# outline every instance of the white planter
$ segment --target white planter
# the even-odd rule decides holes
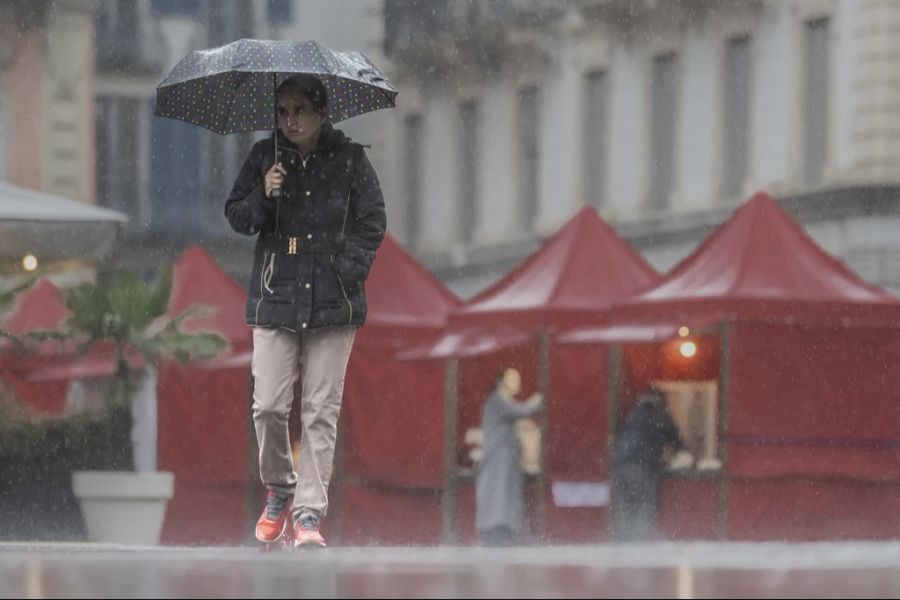
[[[74,492],[80,503],[90,539],[95,542],[148,545],[158,544],[167,502],[174,493],[174,475],[170,472],[79,471],[73,473],[72,483]]]

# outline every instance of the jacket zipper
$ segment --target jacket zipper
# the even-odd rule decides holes
[[[350,309],[350,318],[347,325],[352,324],[353,309],[344,287],[342,280],[336,268],[334,270],[338,278],[344,297],[347,302]],[[345,212],[342,225],[341,235],[341,239],[344,240],[347,219],[349,210],[350,194],[350,190],[348,190],[347,198],[345,204]],[[332,265],[334,264],[334,256],[332,253],[331,257]]]
[[[332,268],[337,278],[343,294],[344,298],[348,305],[349,309],[349,314],[348,325],[352,325],[353,313],[353,309],[352,304],[347,294],[341,277],[337,269],[334,265],[334,254],[330,255],[331,260]]]
[[[309,160],[313,153],[314,152],[310,152],[305,159],[304,159],[302,154],[298,151],[287,147],[283,147],[279,149],[281,150],[289,152],[296,154],[299,158],[305,172],[307,169],[307,164]]]
[[[268,253],[265,253],[263,263],[260,275],[260,297],[257,303],[255,313],[255,321],[258,326],[259,320],[258,315],[261,303],[264,297],[264,292],[268,287],[266,281],[266,273],[268,269],[267,265],[268,259]],[[273,257],[274,259],[274,252]]]

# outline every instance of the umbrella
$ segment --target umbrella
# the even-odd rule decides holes
[[[397,90],[362,53],[331,50],[314,41],[298,42],[242,39],[217,48],[192,52],[180,61],[158,87],[154,115],[178,119],[224,134],[276,128],[275,91],[280,82],[294,75],[313,75],[321,80],[328,95],[329,117],[333,123],[379,109],[394,107]],[[278,135],[274,139],[276,157],[278,152]],[[272,196],[280,199],[280,190],[275,189]]]
[[[331,50],[314,41],[297,42],[242,39],[217,48],[192,52],[180,61],[158,87],[154,115],[183,120],[221,134],[272,129],[276,128],[274,91],[283,80],[291,76],[302,74],[315,76],[322,81],[328,94],[330,121],[337,122],[372,111],[395,106],[397,90],[362,53]]]

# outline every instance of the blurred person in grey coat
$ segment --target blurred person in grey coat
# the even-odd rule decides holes
[[[521,375],[516,369],[507,368],[499,376],[484,405],[482,424],[482,455],[476,479],[476,528],[484,546],[508,546],[521,542],[525,529],[525,514],[523,492],[525,475],[521,466],[522,450],[515,426],[517,420],[531,416],[541,409],[542,398],[537,393],[524,402],[514,400],[521,391]]]

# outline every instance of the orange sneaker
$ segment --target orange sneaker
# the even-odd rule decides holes
[[[269,543],[279,540],[286,530],[293,496],[280,494],[270,489],[267,494],[266,505],[257,523],[255,533],[256,537],[260,542]]]
[[[326,544],[319,530],[319,518],[309,513],[303,513],[294,524],[294,546],[297,548],[325,548]]]

